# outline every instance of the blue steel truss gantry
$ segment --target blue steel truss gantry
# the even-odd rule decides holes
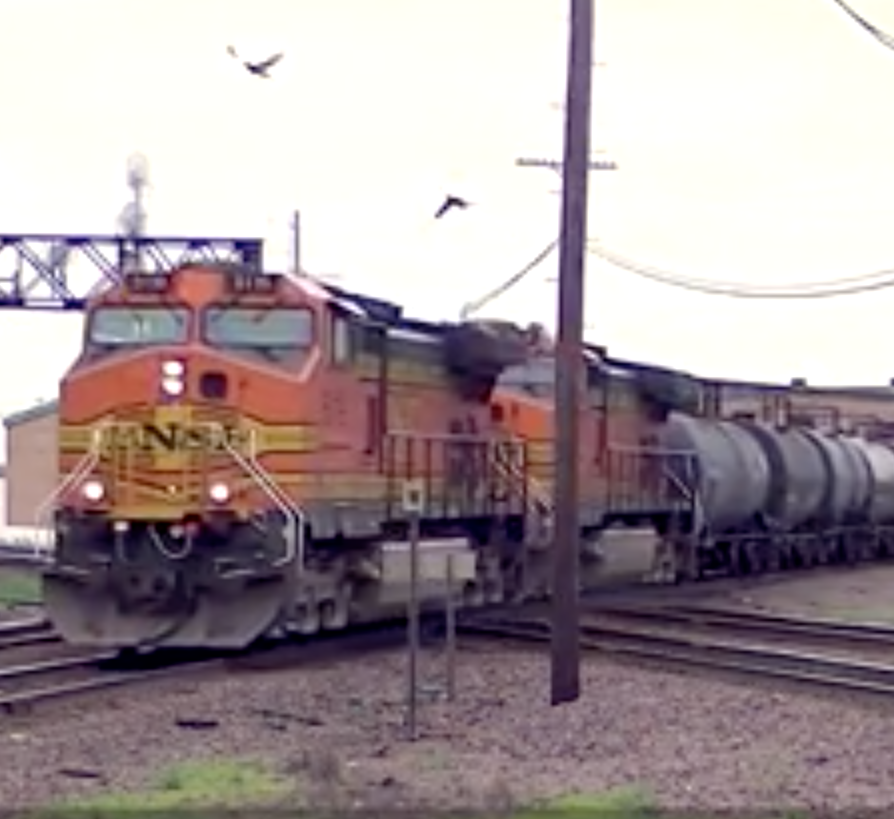
[[[149,273],[163,272],[188,262],[234,263],[257,272],[263,272],[263,240],[246,238],[160,237],[106,235],[0,234],[0,309],[39,310],[83,310],[89,297],[118,280],[123,273],[134,268],[135,260],[139,260],[139,270]]]

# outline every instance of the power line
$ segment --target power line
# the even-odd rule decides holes
[[[632,261],[630,259],[600,246],[595,240],[590,240],[589,247],[591,252],[620,267],[627,267],[647,271],[652,275],[675,281],[684,281],[688,284],[714,289],[765,294],[798,292],[802,293],[815,290],[848,289],[852,286],[875,285],[880,281],[887,281],[894,277],[894,267],[871,273],[820,281],[757,286],[746,283],[702,279],[674,274]]]
[[[557,247],[559,239],[553,240],[519,271],[515,273],[495,288],[480,298],[465,305],[462,311],[462,316],[464,320],[472,314],[513,288],[523,280],[535,269],[546,260]]]
[[[894,50],[894,36],[880,29],[858,13],[842,0],[832,0],[860,26],[882,44],[888,48]]]
[[[757,287],[745,283],[716,281],[683,276],[640,263],[602,247],[594,242],[589,242],[588,251],[617,267],[638,276],[664,285],[699,293],[737,298],[770,300],[777,299],[812,299],[838,297],[882,290],[894,287],[894,268],[872,273],[821,281]],[[553,240],[520,270],[478,299],[465,305],[461,317],[465,319],[520,284],[553,253],[559,240]]]
[[[823,283],[814,283],[802,286],[792,285],[785,288],[758,288],[740,284],[717,282],[683,277],[642,264],[591,243],[588,247],[588,251],[613,265],[633,274],[665,285],[705,294],[747,299],[810,299],[827,298],[871,292],[894,287],[894,269],[884,272]],[[825,289],[809,289],[812,287],[825,287]]]

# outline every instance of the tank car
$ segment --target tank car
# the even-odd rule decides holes
[[[683,571],[690,578],[709,572],[758,572],[836,562],[848,562],[884,555],[892,545],[891,530],[894,520],[891,491],[894,486],[894,451],[884,443],[802,427],[762,423],[746,418],[697,418],[674,413],[663,431],[662,439],[667,447],[683,447],[694,453],[695,472],[685,472],[671,460],[667,463],[679,480],[690,486],[697,500],[695,522],[686,544],[691,553]]]

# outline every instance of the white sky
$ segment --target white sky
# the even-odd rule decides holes
[[[425,317],[449,317],[532,258],[558,230],[557,178],[548,170],[515,168],[517,155],[560,156],[561,115],[549,107],[564,97],[566,2],[543,0],[158,0],[5,0],[0,31],[0,96],[5,114],[0,139],[0,231],[111,232],[125,200],[125,160],[134,149],[146,153],[152,165],[149,233],[268,236],[267,260],[280,267],[287,259],[289,211],[300,206],[305,222],[303,266],[317,274],[338,273],[348,285],[400,301]],[[594,71],[594,152],[602,148],[621,168],[591,176],[591,233],[613,250],[648,264],[697,277],[761,283],[811,281],[871,272],[894,264],[889,194],[894,184],[894,57],[827,0],[596,0],[596,59],[608,65]],[[680,366],[698,373],[771,380],[801,375],[816,383],[885,383],[894,373],[888,333],[894,292],[803,303],[748,302],[694,295],[634,278],[589,257],[586,311],[590,337],[620,356]],[[52,395],[78,344],[78,317],[0,312],[0,343],[4,349],[0,415]],[[553,321],[555,258],[489,311],[525,321]],[[270,82],[253,79],[226,55],[229,42],[253,58],[281,49],[287,55]],[[437,223],[430,217],[447,189],[473,198],[478,206]],[[882,28],[894,31],[891,0],[853,0],[857,9]]]

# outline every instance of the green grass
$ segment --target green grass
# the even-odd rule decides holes
[[[275,804],[281,804],[293,794],[293,784],[269,773],[261,766],[251,762],[232,760],[184,763],[162,771],[146,790],[140,791],[106,794],[63,802],[53,807],[32,814],[33,819],[95,819],[104,819],[113,817],[156,816],[174,815],[179,810],[192,817],[221,815],[221,811],[243,808],[258,808]]]
[[[19,604],[39,604],[42,599],[41,579],[36,572],[11,570],[5,570],[0,575],[0,604],[4,605]]]
[[[512,814],[511,819],[649,819],[656,816],[665,819],[702,819],[711,815],[710,811],[689,814],[685,811],[671,811],[657,810],[649,794],[638,788],[622,788],[599,794],[573,794]],[[796,811],[779,810],[757,818],[760,819],[799,819],[806,814]],[[730,819],[735,819],[734,814],[724,813]]]
[[[513,815],[512,819],[587,819],[598,819],[644,819],[653,813],[650,797],[641,790],[634,788],[623,788],[600,794],[572,794],[551,801],[539,806],[533,806]]]
[[[17,819],[137,819],[152,817],[175,817],[179,814],[192,819],[221,819],[224,815],[250,817],[265,807],[276,806],[284,819],[291,816],[311,819],[316,812],[302,807],[294,783],[273,775],[256,763],[235,759],[185,763],[163,770],[145,790],[101,795],[65,801],[47,809],[19,814]],[[573,794],[502,815],[502,819],[654,819],[697,819],[684,811],[674,812],[657,811],[649,794],[638,788],[622,788],[599,794]],[[760,819],[800,819],[798,812],[776,812]],[[325,810],[320,810],[320,817],[331,814]],[[711,815],[704,811],[699,817]]]

